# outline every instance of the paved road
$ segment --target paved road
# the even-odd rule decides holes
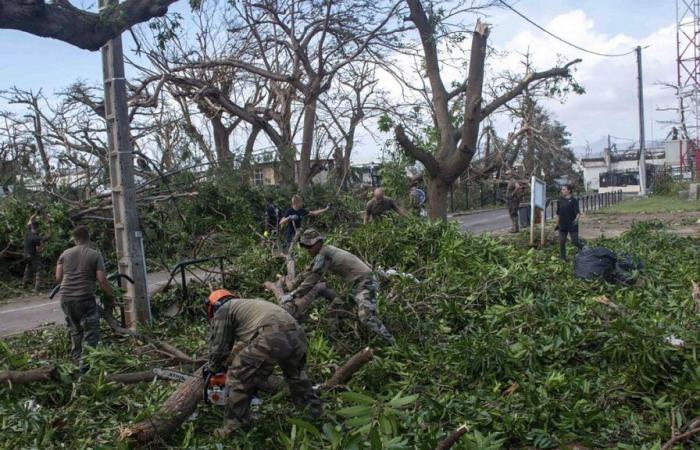
[[[0,306],[0,337],[8,336],[46,326],[64,323],[64,316],[59,303],[59,295],[53,300],[48,299],[48,293],[29,295],[13,300],[9,303]],[[167,282],[169,278],[169,273],[165,272],[150,273],[148,278],[149,286],[149,294],[159,291]],[[188,281],[199,278],[203,279],[206,275],[205,271],[197,269],[187,273]],[[180,275],[174,278],[174,283],[180,283]]]
[[[463,231],[478,234],[505,229],[511,227],[511,222],[506,208],[475,212],[451,217],[451,219],[459,222],[460,226]]]

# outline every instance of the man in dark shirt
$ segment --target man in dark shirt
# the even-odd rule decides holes
[[[301,232],[303,220],[306,216],[317,216],[327,211],[330,208],[327,206],[321,209],[310,211],[305,208],[304,209],[302,197],[298,195],[294,195],[292,198],[292,207],[286,210],[280,222],[280,226],[286,225],[284,232],[287,245],[291,244],[296,234],[297,233]]]
[[[578,233],[578,220],[580,213],[578,200],[572,196],[572,185],[566,184],[561,187],[561,196],[557,204],[556,217],[556,225],[555,230],[559,230],[560,259],[566,260],[566,246],[567,234],[571,235],[571,241],[577,248],[581,249],[582,245],[579,240]]]
[[[364,224],[366,224],[370,221],[377,219],[385,213],[389,211],[395,211],[400,215],[404,217],[408,217],[408,213],[404,209],[397,205],[393,199],[384,195],[384,188],[378,188],[374,190],[373,197],[367,204],[364,216]]]
[[[271,198],[267,196],[266,201],[265,215],[264,226],[264,232],[270,233],[277,232],[279,224],[280,214],[280,209],[276,206]]]
[[[507,180],[506,195],[506,201],[510,218],[512,223],[511,232],[514,233],[519,233],[519,209],[525,187],[524,184],[519,181],[515,178],[514,170],[510,169],[505,172]]]
[[[40,226],[37,214],[35,212],[31,217],[28,223],[24,241],[24,250],[23,254],[25,262],[25,269],[21,286],[25,289],[34,277],[34,292],[38,292],[41,282],[43,267],[41,256],[42,244],[42,238],[39,227]]]
[[[61,307],[66,317],[66,321],[71,337],[71,356],[76,360],[80,360],[81,371],[85,371],[87,367],[81,359],[83,343],[93,347],[97,346],[99,339],[99,312],[95,298],[96,281],[110,302],[114,299],[112,290],[106,277],[104,261],[102,255],[97,251],[89,247],[90,241],[89,233],[86,227],[80,226],[72,231],[75,246],[64,251],[58,259],[55,276],[57,282],[61,283]]]

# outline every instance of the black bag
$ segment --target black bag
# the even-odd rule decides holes
[[[597,278],[602,278],[609,282],[615,282],[615,272],[617,260],[617,256],[611,251],[602,247],[591,248],[585,247],[574,257],[574,275],[579,278],[587,280],[591,280]]]
[[[626,253],[618,254],[614,273],[615,280],[620,283],[627,283],[632,281],[635,276],[635,271],[641,270],[644,266],[640,259],[633,255]]]

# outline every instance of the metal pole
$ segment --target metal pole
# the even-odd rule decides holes
[[[125,314],[126,326],[135,330],[138,325],[149,325],[151,318],[150,308],[148,304],[145,268],[143,266],[144,257],[137,235],[140,231],[136,202],[133,168],[133,157],[129,125],[122,43],[121,36],[117,36],[101,48],[103,67],[105,118],[107,124],[109,165],[113,207],[116,248],[119,271],[133,279],[134,283],[127,284],[125,296]],[[118,0],[99,0],[99,10],[118,4]]]
[[[642,63],[641,46],[637,46],[636,50],[638,75],[638,93],[639,111],[640,139],[639,170],[640,195],[642,196],[646,195],[646,167],[645,148],[644,117],[643,90]]]

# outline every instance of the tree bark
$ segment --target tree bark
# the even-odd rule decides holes
[[[370,347],[366,347],[354,355],[347,363],[337,370],[334,374],[322,387],[327,390],[332,389],[347,382],[357,371],[371,360],[374,354],[372,349]]]
[[[299,166],[298,188],[301,195],[305,194],[311,180],[311,156],[314,140],[314,136],[317,112],[317,99],[314,97],[304,105],[304,113],[303,134]]]
[[[252,130],[247,140],[243,158],[241,162],[240,171],[241,175],[241,179],[243,183],[248,184],[251,182],[252,174],[252,158],[254,147],[257,137],[261,130],[260,127],[253,125]]]
[[[230,143],[229,139],[231,132],[223,123],[221,113],[209,119],[212,125],[216,155],[219,167],[233,167],[234,161],[230,149]]]
[[[451,184],[440,178],[435,178],[431,176],[427,178],[428,191],[427,198],[428,196],[427,206],[429,217],[432,219],[437,219],[446,220],[447,216],[447,203],[449,190]]]
[[[447,450],[451,448],[467,431],[467,426],[463,425],[458,428],[446,438],[438,444],[435,450]]]
[[[128,0],[105,9],[98,13],[91,13],[74,7],[67,1],[55,1],[48,3],[42,0],[0,0],[0,28],[20,30],[39,36],[57,39],[83,49],[94,51],[98,50],[107,42],[134,25],[167,14],[168,6],[177,0]]]
[[[181,384],[175,392],[168,398],[155,415],[149,417],[134,425],[123,429],[119,435],[119,439],[138,445],[145,445],[160,437],[167,437],[177,429],[194,411],[197,405],[202,398],[205,386],[205,381],[202,375],[201,367],[191,378]]]

